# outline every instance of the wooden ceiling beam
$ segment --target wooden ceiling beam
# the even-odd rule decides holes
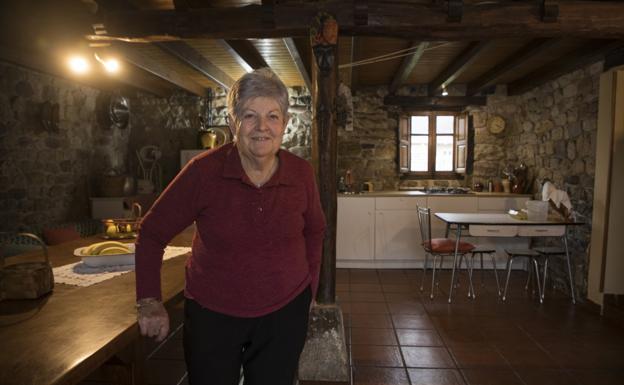
[[[176,57],[183,62],[196,70],[205,76],[214,81],[227,90],[230,89],[234,82],[234,80],[207,59],[200,53],[192,47],[186,43],[181,41],[172,41],[168,42],[153,43],[163,50]]]
[[[206,96],[206,89],[200,85],[173,71],[156,61],[147,59],[135,49],[129,46],[116,44],[111,50],[119,53],[125,60],[146,71],[193,94],[200,96]]]
[[[486,41],[472,42],[460,55],[451,62],[451,64],[441,71],[438,75],[428,86],[428,94],[433,97],[437,92],[451,84],[463,71],[469,67],[484,49],[488,46],[489,42]]]
[[[409,76],[424,53],[428,45],[428,42],[422,42],[417,45],[416,50],[410,55],[404,57],[400,67],[393,77],[391,84],[389,88],[389,93],[394,94],[401,85],[405,83]],[[412,47],[416,47],[416,42],[412,42]]]
[[[474,95],[492,85],[502,76],[514,70],[527,61],[546,52],[559,43],[560,39],[545,38],[532,41],[522,48],[517,52],[512,54],[509,59],[500,63],[488,71],[479,78],[471,82],[467,86],[467,95]]]
[[[482,106],[486,105],[486,97],[475,97],[453,96],[439,97],[441,96],[425,97],[402,96],[394,95],[387,95],[384,99],[384,105],[398,106],[408,109],[415,109],[432,108],[432,110],[442,110],[450,108],[463,108],[467,106]]]
[[[228,39],[229,40],[221,39],[216,40],[224,49],[228,51],[233,58],[248,72],[254,69],[269,67],[263,57],[250,41],[242,39],[238,40]]]
[[[284,43],[300,74],[307,88],[311,91],[312,89],[310,77],[307,69],[303,62],[302,58],[297,47],[294,42],[293,38],[282,38]]]
[[[508,84],[507,91],[509,95],[519,95],[524,93],[547,82],[565,74],[604,59],[606,55],[615,50],[621,49],[624,45],[624,41],[606,41],[601,44],[596,42],[592,42],[573,52],[565,55],[563,57],[552,62],[547,65],[548,70],[539,69],[522,78],[516,80]]]
[[[213,38],[232,39],[284,37],[303,37],[308,35],[308,27],[320,11],[328,12],[335,16],[343,35],[403,37],[421,41],[430,40],[482,40],[494,36],[498,38],[515,37],[551,37],[624,38],[624,3],[613,1],[555,1],[559,11],[556,20],[547,23],[542,20],[543,8],[541,2],[534,1],[463,4],[461,21],[448,22],[448,10],[443,1],[432,4],[415,4],[411,2],[386,2],[379,0],[369,0],[366,7],[358,7],[359,0],[331,0],[320,2],[270,2],[239,7],[189,9],[185,11],[169,11],[139,10],[102,13],[101,21],[107,30],[107,35],[89,35],[93,39],[112,39],[146,41],[153,41],[190,38]]]

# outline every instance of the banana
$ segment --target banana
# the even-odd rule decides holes
[[[83,255],[99,255],[101,251],[107,248],[107,247],[111,247],[115,246],[120,247],[127,249],[126,245],[120,242],[116,241],[105,241],[103,242],[95,243],[89,246],[88,247],[88,248],[83,251]]]
[[[101,252],[97,255],[108,255],[123,254],[127,254],[131,251],[128,248],[124,247],[115,246],[111,246],[104,249],[100,251]]]

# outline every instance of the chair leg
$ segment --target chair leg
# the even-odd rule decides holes
[[[536,258],[531,258],[531,263],[532,261],[534,266],[536,277],[536,279],[535,279],[538,290],[539,299],[540,303],[543,303],[542,289],[541,287],[539,270],[539,266],[538,262]]]
[[[429,253],[425,252],[425,258],[423,266],[423,272],[421,280],[420,291],[422,292],[424,289],[424,285],[427,269],[427,265],[428,261]]]
[[[525,285],[525,291],[527,291],[529,290],[529,286],[531,282],[532,276],[532,269],[530,261],[529,260],[529,265],[527,269],[527,279]]]
[[[459,261],[457,266],[455,266],[455,269],[457,269],[457,273],[455,277],[454,287],[457,288],[459,287],[459,274],[461,271],[461,267],[462,263],[464,260],[464,254],[461,254],[459,257]],[[467,263],[466,266],[468,266]]]
[[[541,299],[543,303],[543,301],[545,297],[546,283],[547,278],[548,264],[549,260],[548,257],[545,257],[544,260],[544,265],[543,269],[544,269],[543,275],[542,292]]]
[[[432,282],[431,286],[430,299],[433,299],[434,297],[435,283],[436,263],[437,258],[441,258],[441,257],[437,255],[433,255],[432,274]]]
[[[495,278],[497,289],[497,294],[500,298],[501,295],[501,292],[499,280],[497,271],[496,262],[495,253],[491,253],[491,256],[492,262]]]
[[[473,281],[474,256],[474,254],[472,254],[470,260],[470,265],[468,265],[468,259],[466,256],[466,267],[468,271],[469,283],[468,297],[474,299],[476,298]]]
[[[565,233],[562,238],[563,238],[565,250],[565,254],[568,270],[569,281],[570,287],[570,293],[573,305],[574,304],[576,304],[574,283],[572,273],[570,257],[567,239],[567,237]]]
[[[502,301],[505,302],[506,300],[507,293],[509,281],[510,279],[511,270],[513,259],[512,255],[508,257],[507,266],[507,275],[505,283],[504,291],[503,292]]]
[[[481,287],[483,287],[485,286],[484,281],[484,269],[483,256],[483,252],[479,253],[480,257],[480,263],[481,273],[480,271],[481,279]]]

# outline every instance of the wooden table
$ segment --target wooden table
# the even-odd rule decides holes
[[[455,272],[459,255],[458,250],[463,228],[467,228],[471,236],[511,237],[516,236],[532,237],[557,236],[562,238],[567,263],[571,297],[572,302],[575,303],[575,298],[569,250],[566,233],[567,227],[573,225],[582,225],[582,222],[553,220],[535,221],[516,219],[505,213],[435,213],[436,216],[447,224],[447,228],[454,228],[457,234],[456,239],[453,267],[448,302],[451,303],[453,290],[455,279]]]
[[[39,385],[76,384],[113,357],[117,356],[124,362],[129,362],[133,384],[144,383],[142,366],[143,357],[139,342],[139,332],[136,320],[135,299],[135,275],[133,271],[85,288],[56,283],[53,293],[36,300],[6,301],[0,303],[0,385]],[[183,255],[165,261],[162,270],[162,292],[165,305],[182,298],[185,280],[184,267],[187,255]],[[90,237],[47,248],[53,267],[80,261],[73,254],[74,249],[103,240],[96,237]],[[190,227],[174,238],[170,245],[181,246],[190,246],[195,228]],[[19,261],[28,260],[27,256],[20,256]],[[41,256],[29,255],[40,260]]]

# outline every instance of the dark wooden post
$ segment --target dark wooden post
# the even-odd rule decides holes
[[[336,176],[337,130],[334,117],[334,108],[338,85],[337,43],[338,27],[334,18],[327,14],[319,14],[311,30],[311,44],[314,59],[312,65],[312,89],[313,111],[314,117],[312,127],[312,159],[317,172],[321,203],[326,217],[327,227],[324,242],[319,287],[316,300],[320,304],[333,304],[335,300],[336,254],[336,213],[337,209]]]

